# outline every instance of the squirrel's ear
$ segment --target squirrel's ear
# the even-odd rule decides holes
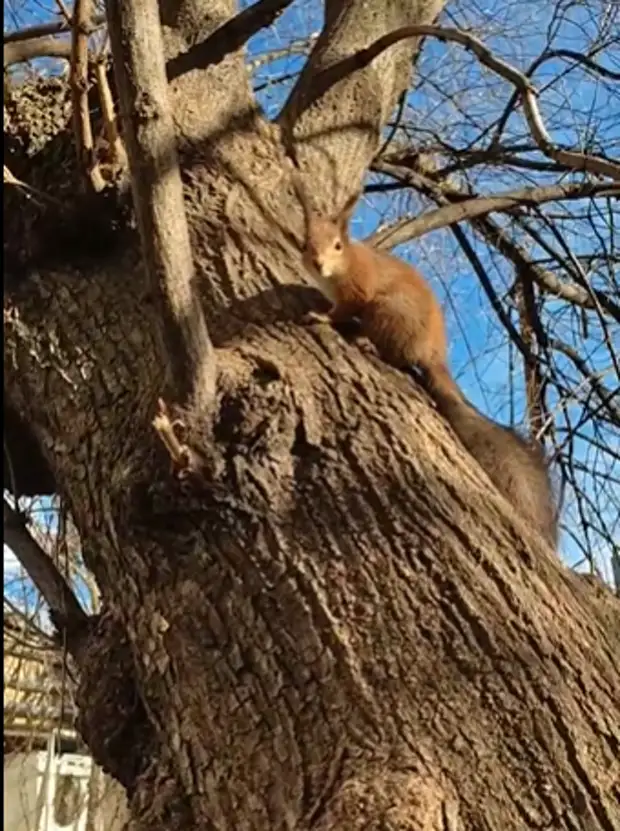
[[[361,194],[357,192],[350,196],[337,216],[335,220],[342,232],[347,231],[350,220]]]

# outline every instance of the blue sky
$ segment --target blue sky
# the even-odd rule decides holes
[[[416,264],[432,283],[445,309],[451,348],[451,366],[466,395],[484,412],[498,420],[520,424],[525,410],[520,362],[509,345],[467,260],[461,255],[449,230],[440,230],[399,248],[396,253]],[[406,103],[405,121],[411,124],[415,143],[427,143],[437,134],[452,146],[462,147],[472,142],[484,147],[483,128],[501,115],[513,88],[481,66],[475,58],[460,47],[428,39],[418,62],[416,78]],[[602,25],[591,4],[564,4],[562,14],[553,14],[554,4],[540,0],[492,0],[483,6],[472,0],[447,5],[442,24],[471,28],[499,55],[524,70],[546,48],[580,50],[590,48]],[[620,157],[620,105],[618,92],[559,57],[545,62],[534,75],[534,82],[543,93],[539,102],[549,131],[557,142],[575,146],[588,146],[611,157]],[[271,28],[256,35],[248,44],[248,60],[260,64],[261,57],[275,49],[284,50],[290,42],[320,32],[323,6],[316,0],[295,1]],[[256,67],[253,76],[259,102],[268,116],[276,116],[291,87],[304,58],[285,54],[279,59]],[[363,198],[351,225],[354,236],[366,237],[377,225],[430,207],[410,195],[393,193]],[[567,341],[590,356],[593,367],[607,373],[604,381],[613,388],[615,382],[600,347],[601,334],[594,321],[586,334],[575,335],[574,313],[563,304],[549,304],[549,313],[555,315],[554,331],[564,333]],[[470,179],[477,192],[494,192],[557,180],[555,176],[489,167],[477,169]],[[50,20],[55,7],[53,0],[24,0],[17,17],[5,0],[5,31]],[[512,269],[472,235],[468,236],[500,295],[513,281]],[[575,255],[589,253],[601,245],[585,227],[561,217],[556,220]],[[520,109],[506,123],[504,137],[519,145],[529,139]],[[562,542],[562,554],[571,565],[580,558],[578,546],[566,535]],[[612,66],[610,50],[595,57],[600,63],[620,72],[620,56]],[[577,441],[574,451],[576,460],[587,461],[587,444]],[[578,532],[577,520],[568,512],[565,520]],[[603,216],[599,224],[601,234],[610,241]],[[541,258],[544,252],[529,244],[530,255]],[[576,419],[581,409],[576,404],[569,409]],[[571,202],[571,212],[588,208]],[[586,435],[594,430],[592,423],[584,428]],[[252,5],[244,0],[240,7]]]

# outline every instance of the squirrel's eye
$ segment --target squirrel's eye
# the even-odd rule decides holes
[[[342,249],[342,242],[339,240],[337,240],[334,244],[334,249],[337,251],[341,251]]]

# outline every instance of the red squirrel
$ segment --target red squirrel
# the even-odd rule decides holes
[[[327,315],[310,314],[307,321],[339,323],[356,317],[360,320],[363,332],[376,347],[384,360],[397,368],[408,370],[417,366],[427,390],[463,445],[477,461],[497,488],[555,550],[557,543],[557,513],[547,465],[542,449],[537,443],[527,441],[513,430],[489,420],[469,403],[452,377],[447,365],[447,340],[442,309],[430,286],[417,269],[392,255],[350,240],[348,231],[349,221],[359,197],[356,193],[335,216],[327,217],[314,210],[298,175],[294,172],[293,183],[304,213],[305,227],[304,264],[333,305]]]

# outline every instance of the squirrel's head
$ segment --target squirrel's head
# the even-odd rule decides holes
[[[306,244],[304,254],[305,265],[324,279],[330,279],[345,276],[348,270],[350,253],[350,242],[348,234],[348,222],[349,216],[326,217],[318,214],[311,217],[307,224],[306,231]],[[353,203],[353,207],[357,199]]]
[[[319,213],[313,209],[301,184],[296,180],[295,185],[304,211],[305,223],[305,242],[303,258],[306,267],[320,278],[327,280],[345,276],[349,268],[350,250],[350,241],[348,231],[349,221],[359,197],[358,192],[350,197],[338,213],[328,216]]]

